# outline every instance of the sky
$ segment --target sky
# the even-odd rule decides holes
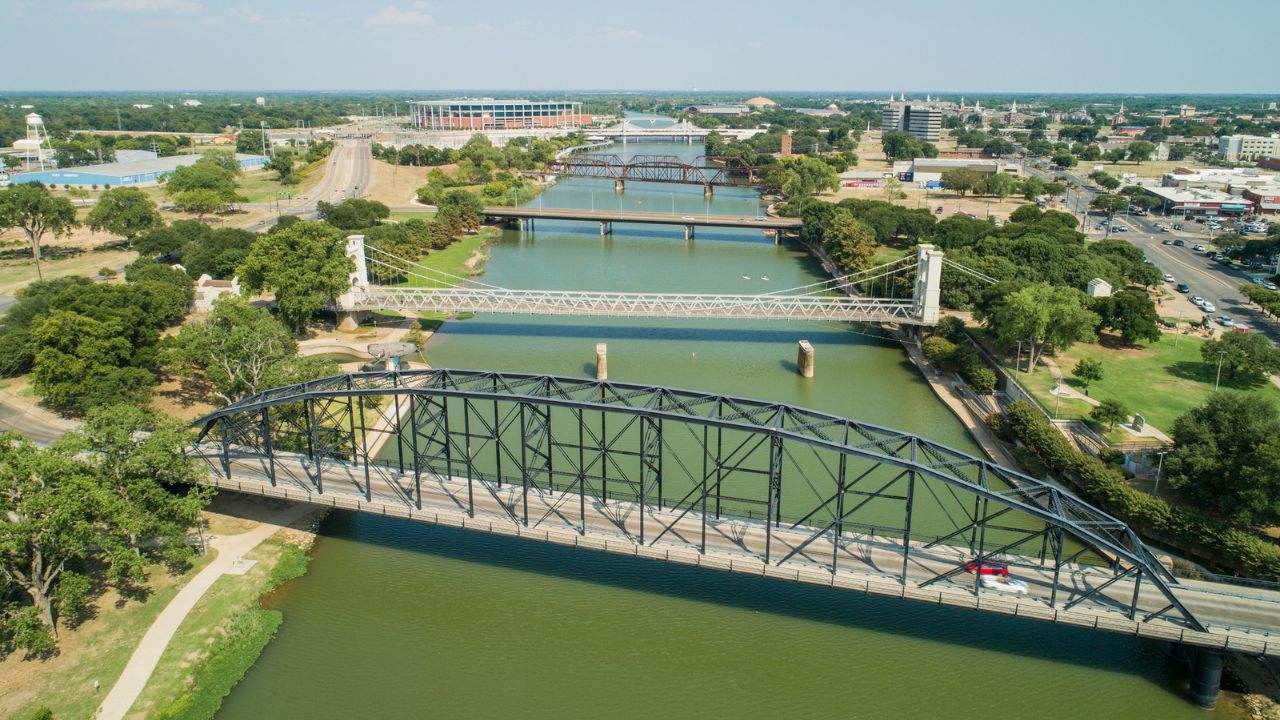
[[[1280,24],[1280,0],[793,0],[785,3],[754,0],[430,0],[0,0],[0,18],[23,31],[12,35],[0,72],[0,90],[36,91],[179,90],[628,90],[921,92],[1280,93],[1280,66],[1267,30]]]

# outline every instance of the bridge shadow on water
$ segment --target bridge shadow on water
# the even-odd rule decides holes
[[[446,559],[486,565],[635,592],[641,592],[858,630],[892,634],[912,639],[947,643],[983,652],[1003,653],[1127,674],[1144,666],[1153,683],[1172,692],[1184,679],[1181,667],[1166,661],[1165,643],[1002,615],[882,597],[776,579],[751,576],[563,546],[348,511],[335,511],[321,524],[321,542],[336,541],[364,543]],[[1150,673],[1152,667],[1165,667],[1164,673]]]
[[[671,240],[685,244],[684,232],[678,220],[674,220],[671,226],[635,223],[615,222],[614,235],[600,235],[597,220],[584,221],[535,218],[535,230],[525,232],[523,242],[537,243],[539,233],[550,233],[556,235],[578,235],[599,237],[605,243],[628,238],[658,239]],[[716,229],[699,225],[695,231],[695,238],[690,242],[694,243],[711,241],[774,245],[773,238],[757,230],[729,228]],[[802,247],[787,239],[784,245],[796,250]],[[505,242],[521,242],[520,238]]]
[[[840,345],[892,345],[894,341],[873,327],[860,324],[847,326],[846,330],[815,330],[823,321],[802,321],[811,324],[803,329],[777,329],[709,328],[701,325],[688,327],[633,325],[585,325],[562,323],[527,323],[484,320],[478,321],[474,319],[449,321],[437,331],[442,335],[479,336],[580,338],[603,340],[641,339],[646,340],[699,340],[720,342],[771,343],[792,343],[804,338],[815,344]],[[598,318],[610,322],[632,320],[628,318]],[[635,318],[635,320],[652,320],[652,318]],[[842,327],[833,323],[826,323],[832,327]],[[725,322],[736,322],[727,318]]]

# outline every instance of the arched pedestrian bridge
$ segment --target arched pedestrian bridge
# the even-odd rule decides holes
[[[1257,627],[1276,617],[1273,607],[1251,600],[1210,596],[1183,589],[1151,550],[1125,524],[1052,484],[908,433],[794,406],[671,388],[543,375],[442,369],[350,374],[269,390],[202,417],[193,453],[209,463],[214,485],[223,488],[557,543],[1116,632],[1201,647],[1203,657],[1220,659],[1221,648],[1280,656],[1280,643]],[[1026,595],[988,588],[966,566],[1000,563],[1027,586]]]

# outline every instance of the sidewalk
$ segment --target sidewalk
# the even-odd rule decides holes
[[[163,610],[143,637],[128,662],[121,675],[99,707],[96,717],[100,720],[122,720],[148,682],[164,651],[183,621],[216,580],[224,574],[243,572],[243,557],[263,541],[315,509],[312,505],[297,503],[282,510],[270,521],[259,524],[256,528],[242,534],[213,538],[208,546],[217,551],[217,557],[186,584]]]

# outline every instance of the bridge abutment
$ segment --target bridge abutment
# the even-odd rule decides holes
[[[814,377],[815,369],[815,354],[814,349],[810,342],[802,339],[798,342],[797,371],[801,376],[808,378]]]
[[[596,380],[608,380],[607,363],[607,343],[597,343],[596,348]]]

